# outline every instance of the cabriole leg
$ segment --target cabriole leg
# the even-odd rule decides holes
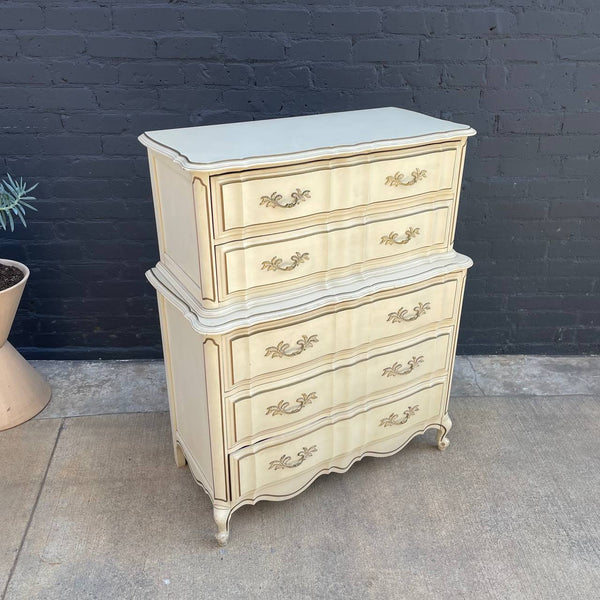
[[[224,546],[227,544],[229,536],[229,519],[231,511],[225,508],[219,508],[215,507],[213,510],[214,519],[217,527],[217,531],[216,538],[217,542],[220,546]]]
[[[437,443],[439,450],[443,451],[449,446],[450,442],[447,435],[450,430],[452,426],[452,422],[448,414],[445,414],[442,420],[441,426],[439,429],[437,436]]]

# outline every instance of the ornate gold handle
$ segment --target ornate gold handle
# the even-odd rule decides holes
[[[398,240],[399,234],[392,231],[387,235],[381,237],[380,244],[389,245],[395,245],[393,244],[403,245],[407,244],[410,240],[414,238],[420,234],[420,228],[409,227],[405,232],[405,237]]]
[[[405,375],[411,372],[425,361],[423,356],[415,357],[413,355],[413,358],[407,362],[407,367],[403,368],[401,363],[395,362],[391,367],[387,367],[383,369],[382,376],[388,377]]]
[[[303,463],[308,458],[317,452],[317,447],[314,445],[309,448],[305,447],[299,452],[297,454],[298,458],[293,462],[291,457],[284,454],[280,459],[271,461],[268,468],[274,470],[278,470],[297,467]]]
[[[296,399],[297,406],[293,408],[289,408],[290,402],[282,400],[276,405],[269,406],[266,411],[266,415],[270,414],[273,416],[288,414],[294,414],[300,412],[307,404],[311,404],[313,400],[317,398],[315,391],[308,394],[302,393],[300,397]]]
[[[404,416],[400,419],[398,414],[392,413],[387,417],[381,420],[379,426],[386,427],[396,425],[402,425],[406,423],[412,415],[413,416],[419,410],[419,406],[415,405],[414,407],[409,406],[404,412]]]
[[[278,208],[291,208],[296,206],[300,203],[311,197],[310,194],[310,190],[302,190],[296,187],[296,191],[291,193],[292,200],[288,202],[282,202],[283,196],[275,191],[269,196],[262,196],[259,204],[267,207]]]
[[[291,357],[296,356],[312,346],[319,341],[316,334],[314,334],[309,336],[303,335],[302,338],[296,341],[297,347],[290,349],[290,344],[281,341],[275,346],[270,346],[265,349],[265,356],[270,356],[273,358]]]
[[[397,172],[393,175],[386,177],[385,184],[393,187],[404,186],[411,186],[415,184],[426,177],[428,171],[417,168],[411,173],[411,180],[403,181],[405,176],[403,173]]]
[[[413,308],[413,314],[409,315],[409,310],[402,307],[396,312],[389,313],[387,321],[389,322],[396,323],[403,321],[409,322],[417,319],[424,314],[430,309],[430,303],[423,303],[419,302],[418,305]]]
[[[309,253],[305,252],[303,253],[297,252],[289,258],[291,262],[287,264],[282,264],[284,260],[276,256],[275,256],[269,261],[263,261],[262,264],[261,270],[274,271],[280,270],[283,271],[291,271],[304,262],[309,260]]]

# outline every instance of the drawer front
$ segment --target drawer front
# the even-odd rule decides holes
[[[380,266],[393,264],[411,257],[423,256],[450,247],[451,212],[448,204],[443,204],[432,208],[390,219],[384,219],[362,224],[335,223],[326,231],[305,235],[286,236],[255,238],[244,245],[239,242],[216,247],[217,264],[222,284],[220,294],[223,300],[236,294],[246,297],[255,294],[274,293],[326,278],[338,277]]]
[[[359,207],[382,204],[394,200],[417,197],[437,192],[445,192],[448,197],[456,187],[462,158],[461,143],[456,142],[401,151],[383,152],[340,159],[215,176],[210,180],[216,216],[216,236],[241,237],[242,229],[245,235],[270,231],[286,231],[308,223],[332,219],[331,211],[350,211]]]
[[[226,375],[226,384],[228,388],[245,381],[267,379],[279,380],[287,374],[305,370],[331,359],[334,354],[340,353],[339,358],[347,358],[365,350],[376,342],[381,346],[392,343],[395,339],[406,338],[415,330],[428,327],[437,322],[457,317],[464,273],[438,277],[427,282],[405,288],[399,294],[396,290],[371,295],[359,300],[326,307],[301,316],[272,322],[268,326],[255,326],[248,329],[249,333],[231,336],[227,342]]]
[[[232,442],[237,443],[251,443],[262,437],[275,435],[288,428],[331,414],[337,410],[346,409],[359,402],[368,402],[432,378],[434,374],[442,374],[449,371],[454,327],[446,327],[440,330],[428,333],[408,341],[365,354],[361,357],[341,364],[335,364],[319,375],[272,390],[244,397],[227,405],[232,414],[233,433]]]
[[[421,430],[426,425],[441,421],[446,386],[443,382],[399,399],[354,414],[336,421],[326,419],[319,421],[317,426],[303,433],[297,432],[288,436],[280,436],[283,440],[277,442],[273,439],[244,448],[230,455],[233,499],[249,494],[258,495],[261,489],[271,485],[270,493],[274,493],[273,486],[291,478],[304,478],[304,484],[323,471],[334,467],[345,468],[347,464],[336,464],[336,459],[353,453],[357,456],[368,450],[369,446],[387,438],[396,438],[400,440],[408,434]]]

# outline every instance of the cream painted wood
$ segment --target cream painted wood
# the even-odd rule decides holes
[[[325,416],[330,416],[339,410],[346,410],[358,403],[363,404],[380,398],[386,394],[402,391],[420,382],[448,373],[451,358],[450,351],[453,338],[453,325],[424,333],[417,337],[376,350],[367,351],[344,361],[332,361],[321,374],[307,378],[294,377],[289,380],[277,380],[277,387],[255,394],[251,392],[234,400],[228,400],[226,406],[231,415],[228,421],[232,427],[228,436],[232,449],[259,441],[267,437],[282,434],[301,425],[305,425]]]
[[[471,128],[398,109],[390,108],[258,122],[150,132],[139,138],[148,148],[161,261],[146,275],[158,293],[176,464],[186,464],[213,503],[218,543],[227,544],[232,511],[262,499],[281,500],[300,494],[321,473],[343,472],[363,456],[390,456],[428,428],[438,429],[438,449],[448,447],[448,402],[466,272],[472,261],[452,251],[466,139],[475,133]]]
[[[335,419],[321,419],[312,428],[301,429],[293,434],[243,448],[231,454],[232,500],[251,494],[259,495],[262,488],[275,482],[283,481],[292,475],[304,474],[307,482],[320,471],[332,467],[338,457],[352,452],[359,455],[367,449],[370,443],[389,437],[395,437],[400,431],[422,429],[424,423],[440,422],[445,384],[440,383],[432,387],[377,406],[364,406],[354,413],[339,416]]]
[[[264,379],[279,380],[288,373],[296,374],[323,363],[335,354],[342,356],[353,355],[366,348],[390,344],[395,339],[408,336],[413,332],[439,322],[455,318],[459,309],[462,290],[462,274],[456,274],[435,279],[400,293],[396,290],[384,292],[351,302],[338,304],[294,318],[278,320],[227,335],[228,342],[225,351],[230,369],[225,372],[225,389],[229,390],[237,385],[248,381],[259,382]]]
[[[452,198],[456,190],[462,158],[463,141],[395,151],[359,155],[354,157],[219,175],[211,178],[211,190],[215,212],[215,235],[217,239],[234,239],[277,231],[289,231],[317,223],[354,216],[357,208],[368,205],[371,214],[388,209],[387,202],[400,199],[407,200],[404,205],[425,201],[424,194],[434,198]]]
[[[247,297],[255,292],[264,293],[275,287],[280,290],[296,288],[304,281],[327,280],[382,265],[392,264],[411,256],[423,256],[449,248],[450,207],[444,204],[432,208],[390,219],[382,219],[362,225],[352,221],[346,221],[327,226],[327,231],[312,235],[300,230],[293,235],[265,236],[244,242],[234,243],[216,247],[217,271],[223,284],[219,296],[224,300],[235,295]]]

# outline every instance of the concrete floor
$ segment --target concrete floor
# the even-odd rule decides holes
[[[321,477],[300,496],[285,502],[263,502],[237,510],[232,519],[230,544],[222,550],[215,545],[210,502],[186,469],[176,469],[172,456],[163,369],[159,361],[103,362],[34,362],[53,383],[53,401],[37,419],[0,435],[0,599],[5,600],[202,598],[367,599],[596,599],[600,580],[600,357],[555,358],[520,356],[515,357],[458,357],[453,386],[451,447],[443,454],[434,447],[432,435],[415,439],[401,453],[386,459],[366,458],[345,474]]]

